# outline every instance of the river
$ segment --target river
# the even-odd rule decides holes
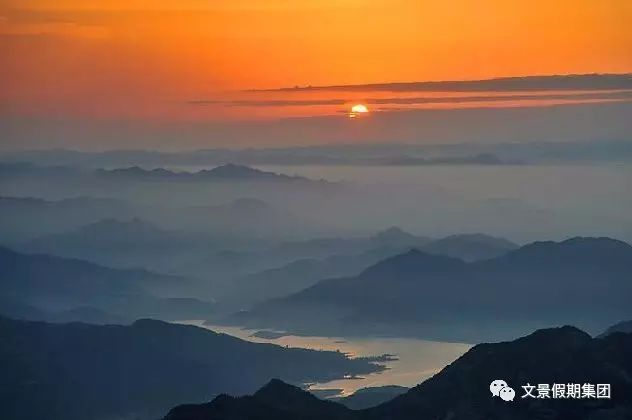
[[[309,337],[289,335],[274,339],[268,339],[252,336],[257,330],[244,329],[233,327],[206,324],[202,321],[180,321],[180,323],[199,326],[216,332],[223,333],[253,342],[272,343],[282,346],[297,347],[319,350],[339,350],[353,357],[370,356],[389,354],[396,356],[397,360],[386,362],[388,369],[379,373],[370,374],[360,378],[346,378],[323,383],[313,384],[309,389],[338,389],[342,395],[349,395],[361,388],[389,385],[397,385],[409,387],[416,385],[434,374],[466,352],[472,346],[467,344],[440,342],[409,338],[390,338],[372,337],[368,338],[348,337]]]

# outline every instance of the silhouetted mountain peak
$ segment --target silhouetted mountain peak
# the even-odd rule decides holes
[[[531,260],[574,259],[579,264],[591,261],[600,260],[626,260],[632,263],[632,246],[625,242],[618,240],[605,237],[575,237],[560,242],[548,241],[540,241],[529,244],[509,253],[507,256],[509,260],[524,259]]]
[[[462,259],[469,262],[494,258],[505,254],[509,251],[517,249],[518,245],[504,238],[500,238],[478,233],[472,234],[461,234],[453,235],[440,239],[431,242],[422,248],[425,252],[437,255],[444,255]]]
[[[247,166],[228,163],[211,169],[207,169],[194,172],[179,171],[177,172],[162,168],[151,169],[147,169],[137,166],[113,169],[97,169],[94,174],[104,176],[121,177],[146,181],[153,180],[203,181],[206,180],[271,180],[284,181],[307,180],[307,178],[296,176],[291,176],[264,171]]]
[[[251,176],[255,176],[265,172],[248,166],[229,163],[222,165],[218,166],[206,172],[217,176],[236,177]]]
[[[178,175],[177,173],[163,168],[158,168],[149,170],[138,166],[131,166],[131,167],[108,169],[99,169],[94,172],[98,175],[114,176],[136,178],[158,178],[156,177],[167,178]]]
[[[516,244],[506,239],[485,234],[479,233],[468,233],[466,234],[459,234],[451,235],[433,242],[433,244],[446,243],[471,243],[495,245],[495,246],[502,247],[509,249],[513,249],[517,247]]]
[[[302,389],[284,382],[278,379],[273,379],[253,395],[253,398],[269,407],[274,407],[288,413],[296,413],[303,412],[310,413],[310,417],[319,419],[323,417],[315,413],[322,413],[323,409],[328,411],[329,416],[333,415],[335,418],[343,416],[349,412],[345,407],[337,403],[329,401],[323,401],[312,394]]]
[[[243,165],[228,163],[209,170],[205,170],[201,171],[196,174],[199,177],[208,178],[231,179],[268,180],[306,180],[306,178],[298,177],[292,177],[287,175],[264,171],[258,169]]]
[[[522,248],[524,249],[535,248],[545,248],[543,247],[570,249],[589,249],[593,247],[608,247],[612,249],[632,249],[632,246],[625,242],[619,240],[606,237],[573,237],[559,242],[551,241],[537,241]]]
[[[405,274],[455,270],[462,267],[466,264],[459,259],[436,255],[432,255],[413,248],[406,252],[386,259],[366,269],[361,275],[362,276]]]
[[[629,244],[623,241],[607,237],[573,237],[558,243],[562,246],[567,248],[584,249],[597,246],[613,249],[623,249],[632,250],[632,246]]]
[[[430,239],[414,235],[405,231],[398,227],[394,226],[377,233],[370,238],[371,241],[376,242],[381,245],[407,246],[420,246],[428,243]]]
[[[513,342],[517,345],[520,344],[522,345],[535,346],[546,343],[565,343],[568,345],[583,345],[591,341],[592,337],[587,333],[573,326],[567,325],[560,327],[550,328],[537,330],[529,335],[518,339]]]
[[[259,390],[260,391],[266,388],[268,388],[275,389],[279,387],[284,388],[296,388],[289,385],[287,384],[280,379],[276,378],[272,378],[266,385]]]
[[[299,388],[292,385],[288,384],[277,378],[273,378],[265,385],[257,391],[254,395],[260,398],[266,399],[270,397],[274,397],[275,398],[280,396],[297,395],[303,396],[308,395],[312,395]]]
[[[396,240],[402,239],[415,238],[415,236],[407,232],[396,226],[393,226],[386,229],[375,234],[373,238],[377,240],[389,240],[398,239]]]
[[[632,320],[627,320],[629,321],[622,321],[606,329],[603,333],[598,336],[600,337],[605,337],[611,334],[619,332],[628,333],[632,333]]]
[[[123,168],[119,168],[111,170],[110,173],[127,174],[143,174],[148,171],[138,166],[133,166],[131,167]]]
[[[6,247],[0,245],[0,262],[3,259],[15,258],[22,255]]]
[[[166,322],[154,319],[148,318],[142,318],[135,321],[131,324],[132,327],[143,328],[147,327],[154,328],[159,328],[161,327],[171,325]]]
[[[458,375],[467,371],[481,369],[481,365],[496,363],[496,369],[509,371],[521,367],[513,361],[519,360],[525,366],[536,364],[548,358],[547,363],[539,363],[543,366],[537,370],[545,372],[548,364],[554,364],[566,362],[569,355],[589,345],[593,339],[589,334],[573,326],[563,326],[554,328],[540,329],[528,335],[512,341],[493,343],[484,343],[474,346],[453,364],[445,369],[453,375]]]
[[[201,337],[216,337],[221,335],[209,329],[201,329],[195,326],[175,324],[151,318],[142,318],[135,321],[131,324],[131,328],[138,333],[142,333],[146,335],[158,335],[162,336],[169,335],[177,341],[200,338]],[[232,336],[224,336],[231,340],[232,340]]]

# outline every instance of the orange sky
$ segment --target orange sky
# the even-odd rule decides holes
[[[224,119],[253,117],[260,111],[225,107],[192,107],[185,103],[199,98],[222,100],[235,97],[234,90],[300,85],[347,84],[395,81],[469,79],[536,74],[601,73],[632,72],[632,2],[628,0],[465,0],[461,1],[385,0],[113,0],[0,0],[0,113],[11,115],[69,115],[90,118]]]

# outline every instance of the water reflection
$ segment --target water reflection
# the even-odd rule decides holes
[[[181,323],[198,326],[237,337],[245,340],[262,343],[274,343],[282,346],[307,348],[318,350],[339,350],[354,357],[371,356],[386,354],[394,355],[398,359],[386,362],[387,370],[379,373],[372,374],[359,378],[346,378],[324,383],[313,384],[310,388],[322,390],[327,389],[339,389],[343,395],[349,395],[361,388],[389,385],[399,385],[409,387],[416,385],[434,374],[466,352],[472,346],[467,344],[438,342],[407,338],[394,338],[320,337],[283,336],[276,339],[264,338],[254,330],[223,326],[206,324],[202,321],[181,321]]]

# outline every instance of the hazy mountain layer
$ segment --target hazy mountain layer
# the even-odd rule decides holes
[[[632,298],[632,247],[626,243],[605,238],[576,238],[561,242],[537,242],[492,259],[468,263],[449,257],[432,255],[414,250],[382,261],[366,269],[359,276],[324,280],[296,294],[263,303],[248,313],[241,313],[230,321],[239,324],[322,335],[327,334],[355,335],[370,334],[408,335],[475,342],[482,339],[495,339],[512,335],[538,325],[567,323],[572,321],[598,332],[616,320],[631,317],[629,302]]]
[[[44,255],[21,254],[6,248],[0,248],[0,314],[29,319],[64,320],[86,320],[103,322],[127,320],[150,316],[180,319],[185,318],[210,316],[214,307],[208,303],[194,299],[177,298],[178,290],[186,290],[189,280],[182,277],[162,275],[142,270],[124,270],[114,269],[75,259],[68,259]]]

